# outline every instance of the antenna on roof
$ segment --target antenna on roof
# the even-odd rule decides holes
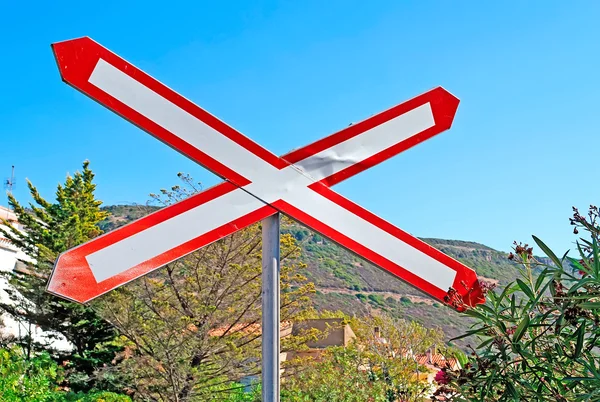
[[[16,166],[12,165],[11,174],[10,178],[5,179],[4,182],[4,187],[10,195],[12,192],[16,185],[14,171],[15,171],[15,167]]]

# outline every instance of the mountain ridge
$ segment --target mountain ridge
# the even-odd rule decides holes
[[[312,300],[317,310],[341,311],[350,315],[372,315],[384,311],[396,317],[414,320],[429,327],[440,327],[449,339],[463,333],[470,325],[472,321],[467,317],[445,306],[416,289],[376,267],[324,237],[297,223],[285,218],[282,222],[282,233],[289,233],[295,237],[302,249],[302,259],[306,266],[305,276],[314,283],[317,291]],[[473,241],[420,238],[425,242],[475,270],[479,276],[503,286],[513,281],[520,275],[516,265],[508,259],[506,253]],[[159,209],[159,207],[140,205],[113,205],[102,208],[111,215],[100,224],[101,229],[107,232]],[[464,348],[471,340],[467,338],[456,342],[457,346]]]

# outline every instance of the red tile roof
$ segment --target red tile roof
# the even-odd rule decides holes
[[[415,356],[417,363],[421,365],[430,365],[441,368],[446,367],[455,368],[459,367],[457,359],[453,358],[446,358],[441,354],[436,353],[432,354],[421,354]]]
[[[249,323],[239,323],[235,325],[229,330],[229,326],[220,327],[209,330],[208,335],[211,336],[222,336],[227,331],[228,334],[244,334],[242,335],[253,334],[260,335],[262,331],[261,324],[259,323],[247,324]],[[280,325],[280,331],[284,331],[290,328],[292,324],[284,321]]]

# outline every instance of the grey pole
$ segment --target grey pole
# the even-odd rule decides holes
[[[263,402],[279,402],[280,398],[280,217],[279,213],[262,220],[262,227],[262,398]]]

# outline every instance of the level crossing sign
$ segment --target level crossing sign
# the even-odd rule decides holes
[[[475,271],[471,269],[337,193],[331,188],[336,184],[380,163],[450,128],[459,103],[458,99],[441,87],[436,88],[313,143],[282,156],[277,156],[91,39],[86,37],[52,44],[62,80],[222,178],[224,182],[63,253],[57,260],[48,285],[48,292],[79,302],[84,303],[200,248],[280,212],[318,232],[375,265],[439,300],[458,308],[476,305],[484,300]]]

